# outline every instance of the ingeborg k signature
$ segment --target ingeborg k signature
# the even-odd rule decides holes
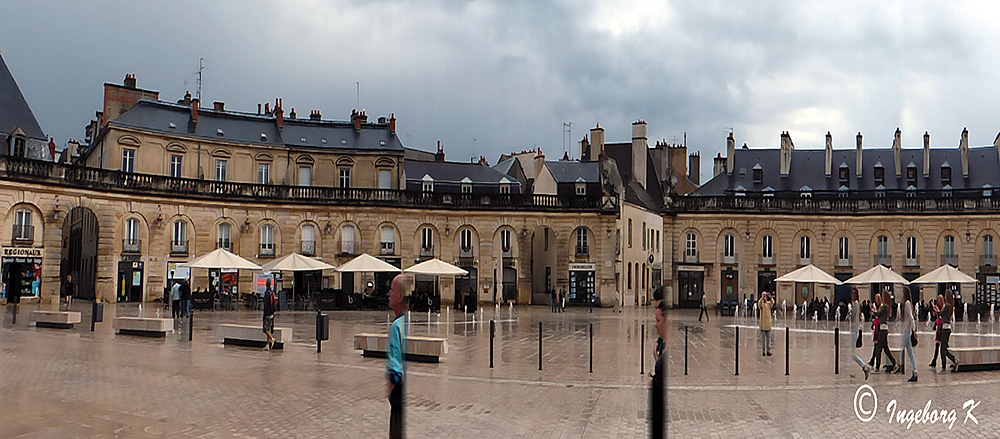
[[[939,422],[943,425],[947,425],[950,431],[957,419],[957,410],[937,409],[932,409],[932,400],[928,400],[923,408],[915,410],[911,409],[907,410],[899,407],[896,399],[892,399],[884,408],[889,417],[888,423],[906,424],[907,431],[914,424],[935,424]],[[866,423],[873,420],[878,410],[878,398],[874,389],[869,384],[864,384],[857,389],[854,399],[854,410],[859,420]],[[974,416],[973,411],[982,401],[977,401],[970,399],[964,403],[962,408],[965,412],[964,425],[971,421],[978,426],[978,419]],[[872,399],[869,407],[867,399]]]

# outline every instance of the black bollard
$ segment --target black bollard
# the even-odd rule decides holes
[[[685,347],[684,368],[684,375],[688,375],[688,327],[686,324],[685,329]]]
[[[785,348],[786,353],[785,370],[785,375],[788,376],[789,374],[789,329],[786,325],[786,350]]]
[[[494,366],[494,347],[495,325],[495,321],[491,319],[490,324],[490,368],[492,369]]]
[[[542,369],[542,324],[543,323],[539,322],[539,338],[538,336],[539,344],[539,363],[538,370],[541,371]]]
[[[645,326],[643,323],[641,326],[641,334],[639,338],[640,340],[640,374],[644,374],[644,348]]]
[[[192,308],[189,313],[188,319],[189,325],[189,341],[193,341],[193,315],[194,313]]]
[[[13,308],[12,325],[15,325],[18,312],[18,303],[14,302],[16,303],[13,303]]]
[[[590,368],[589,372],[593,374],[593,323],[590,323]]]
[[[93,303],[92,308],[91,330],[93,333],[95,330],[95,325],[97,316],[98,308],[98,303],[96,299]]]
[[[835,327],[835,374],[839,374],[839,327]]]
[[[738,376],[739,374],[739,328],[737,325],[735,335],[736,339],[735,348],[735,375]]]

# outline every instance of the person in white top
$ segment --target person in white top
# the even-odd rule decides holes
[[[904,349],[910,361],[912,371],[912,375],[908,382],[917,382],[917,363],[913,348],[913,341],[916,337],[914,314],[912,299],[912,295],[909,287],[903,286],[903,299],[901,320],[899,325],[900,335],[900,344]]]
[[[851,292],[852,298],[850,322],[850,333],[855,339],[850,342],[851,347],[850,352],[851,357],[862,369],[865,375],[865,380],[868,380],[870,374],[871,368],[857,353],[857,349],[862,340],[861,309],[861,305],[859,299],[859,293],[857,288],[853,287]]]

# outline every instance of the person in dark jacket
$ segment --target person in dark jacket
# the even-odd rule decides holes
[[[667,396],[665,387],[666,383],[666,355],[660,355],[655,364],[654,372],[652,376],[650,392],[651,396],[650,403],[650,437],[656,439],[662,438],[666,437],[666,428]],[[667,335],[666,307],[662,300],[656,304],[656,328],[661,339],[666,339]]]
[[[72,298],[75,293],[75,289],[72,278],[72,274],[67,274],[63,285],[61,290],[60,299],[61,308],[64,302],[66,311],[70,310],[72,302]]]
[[[190,284],[188,280],[183,280],[180,285],[181,303],[182,317],[187,317],[190,315],[191,305],[191,291]]]
[[[948,350],[952,328],[952,322],[953,310],[952,303],[954,303],[953,293],[949,291],[943,300],[939,295],[939,306],[941,309],[939,316],[942,322],[941,332],[940,336],[941,340],[941,348],[942,371],[946,370],[947,359],[950,359],[953,363],[950,370],[956,372],[959,365],[957,358]]]
[[[276,308],[275,303],[277,301],[272,289],[270,280],[268,280],[264,296],[263,316],[262,323],[262,329],[268,339],[264,349],[269,351],[272,347],[274,342],[273,332],[274,328],[274,321]]]
[[[877,329],[877,340],[874,353],[876,358],[884,352],[891,364],[891,371],[895,372],[900,369],[894,357],[888,347],[887,336],[888,338],[888,323],[890,316],[890,311],[888,303],[891,303],[887,292],[883,292],[877,315],[879,322],[879,326]]]

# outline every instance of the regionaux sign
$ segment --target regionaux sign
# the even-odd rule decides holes
[[[28,258],[43,258],[43,248],[19,247],[2,247],[2,257],[9,258],[9,257]]]

